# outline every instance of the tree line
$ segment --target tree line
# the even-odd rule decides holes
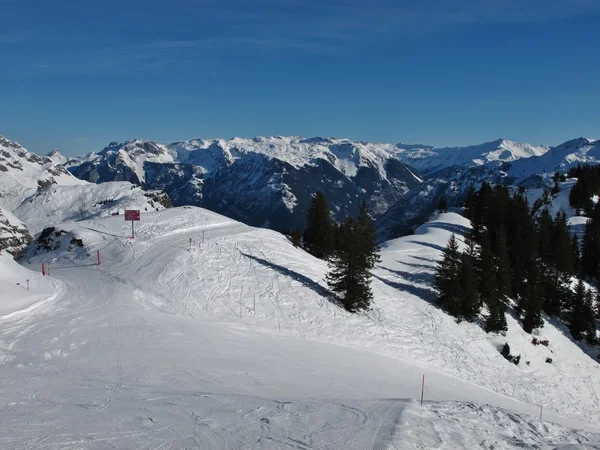
[[[357,217],[348,216],[341,225],[332,220],[330,211],[324,194],[319,190],[313,196],[307,212],[307,226],[303,233],[298,230],[287,230],[295,246],[301,246],[308,252],[316,257],[327,261],[329,268],[326,278],[328,286],[342,304],[347,311],[354,312],[369,309],[373,296],[370,285],[371,271],[379,260],[379,248],[376,242],[376,234],[366,201],[363,200]]]
[[[600,194],[600,165],[579,165],[570,169],[568,173],[569,177],[577,178],[577,182],[573,186],[569,194],[569,200],[570,206],[577,209],[582,213],[586,215],[590,214],[594,208],[593,196]]]
[[[566,320],[574,338],[595,342],[596,338],[592,292],[586,288],[581,278],[587,275],[585,264],[591,262],[590,245],[584,241],[581,249],[576,236],[571,235],[566,214],[563,210],[552,217],[547,207],[534,216],[523,192],[511,194],[505,186],[483,183],[478,192],[472,186],[468,191],[464,206],[464,214],[471,221],[472,231],[465,241],[467,247],[461,252],[454,234],[450,239],[437,270],[435,281],[440,306],[455,317],[473,322],[485,304],[489,312],[483,326],[487,332],[501,332],[507,329],[505,314],[512,299],[523,329],[529,333],[543,325],[542,312]],[[597,217],[587,224],[596,227],[595,256],[596,272],[600,253],[600,206]],[[571,289],[572,281],[579,277],[575,290]]]

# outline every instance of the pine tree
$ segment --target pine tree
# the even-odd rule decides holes
[[[444,213],[448,211],[448,206],[445,197],[441,197],[438,207],[439,212]]]
[[[594,277],[598,276],[598,272],[600,257],[600,220],[593,218],[586,222],[583,239],[582,248],[582,256],[581,260],[582,272],[585,276]]]
[[[464,204],[464,216],[471,221],[473,221],[475,213],[477,193],[472,183],[469,187]]]
[[[507,215],[506,229],[508,238],[511,273],[511,285],[514,297],[524,297],[527,286],[527,280],[532,272],[537,271],[536,250],[536,235],[533,221],[526,198],[521,195],[514,195],[511,200],[509,213]]]
[[[369,308],[373,295],[370,287],[371,271],[379,260],[379,249],[375,240],[375,231],[365,201],[363,201],[357,221],[350,216],[339,228],[337,234],[337,246],[330,260],[330,269],[327,275],[327,282],[331,289],[339,295],[344,306],[349,311],[354,312]]]
[[[472,257],[465,252],[461,256],[460,275],[461,273],[460,284],[461,289],[460,294],[460,316],[471,323],[479,313],[480,303],[479,295],[477,289],[477,283],[474,270]]]
[[[497,270],[487,233],[482,236],[481,250],[479,256],[479,266],[481,270],[480,275],[479,290],[481,299],[487,306],[489,311],[489,315],[486,319],[484,326],[485,332],[499,332],[507,330],[507,326],[505,314],[506,310],[506,306],[500,297],[497,282]]]
[[[591,343],[596,340],[596,330],[594,318],[592,294],[585,287],[581,278],[577,285],[573,296],[570,310],[568,316],[569,328],[572,335],[576,340],[580,340],[585,337]]]
[[[307,212],[307,227],[304,233],[304,242],[307,251],[317,258],[325,259],[330,255],[334,247],[334,225],[331,219],[330,211],[327,204],[326,198],[322,192],[318,190],[313,197]]]
[[[497,232],[496,237],[496,253],[497,275],[497,280],[498,294],[501,301],[506,302],[512,294],[511,283],[511,277],[510,262],[508,252],[506,233],[505,229],[501,226]]]
[[[521,295],[520,300],[521,309],[524,315],[523,320],[523,330],[531,334],[534,328],[541,328],[544,322],[541,315],[542,301],[542,295],[538,272],[534,271],[529,272],[524,294]]]
[[[577,235],[573,234],[571,241],[571,245],[572,259],[574,267],[574,274],[581,274],[581,257],[580,252],[579,241]]]
[[[461,312],[461,256],[455,234],[452,234],[443,253],[443,259],[438,264],[436,273],[434,286],[438,294],[438,303],[440,307],[453,316],[458,317]]]
[[[294,247],[299,247],[301,244],[302,239],[302,235],[301,231],[297,229],[292,229],[291,232],[292,243]]]

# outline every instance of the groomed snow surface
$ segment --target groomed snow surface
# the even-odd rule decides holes
[[[61,225],[72,236],[83,238],[86,247],[74,251],[62,244],[56,252],[26,256],[23,268],[5,255],[0,260],[0,304],[7,305],[0,320],[0,448],[143,448],[261,449],[600,448],[600,421],[598,417],[599,365],[559,329],[548,322],[538,336],[550,340],[550,347],[535,346],[511,316],[507,336],[486,335],[477,324],[457,323],[434,305],[430,284],[434,266],[451,233],[464,234],[469,223],[456,213],[443,214],[417,230],[416,234],[385,243],[373,283],[375,300],[372,312],[351,316],[326,297],[326,264],[291,246],[285,237],[273,231],[252,228],[199,208],[185,207],[143,214],[133,241],[129,238],[130,226],[120,215]],[[17,284],[24,276],[36,280],[34,306],[15,304]],[[501,358],[498,349],[507,340],[514,354],[523,355],[519,367]],[[42,279],[38,273],[41,262],[51,262],[51,277]],[[421,376],[425,375],[425,403],[420,406]],[[102,265],[97,266],[96,251],[101,253]],[[544,421],[538,420],[542,403]],[[554,364],[543,362],[551,354]]]

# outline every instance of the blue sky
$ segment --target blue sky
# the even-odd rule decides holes
[[[0,133],[41,154],[56,147],[70,155],[100,150],[111,141],[122,141],[139,137],[164,142],[194,138],[270,135],[332,136],[383,142],[417,142],[441,146],[474,144],[501,138],[553,145],[577,136],[600,137],[600,3],[596,0],[427,0],[417,1],[279,0],[196,0],[101,0],[0,0]]]

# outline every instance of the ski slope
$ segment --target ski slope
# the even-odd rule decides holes
[[[419,229],[417,234],[389,242],[382,251],[382,262],[374,277],[375,306],[369,314],[349,315],[324,296],[326,264],[291,246],[283,235],[268,230],[252,228],[199,208],[185,207],[143,214],[134,240],[129,239],[130,225],[117,216],[64,224],[68,240],[74,235],[84,239],[84,250],[71,251],[66,244],[50,254],[28,254],[29,267],[36,271],[42,261],[51,263],[50,296],[28,311],[15,304],[11,313],[0,318],[0,343],[1,397],[5,406],[0,411],[0,448],[304,448],[376,449],[409,448],[519,448],[537,446],[591,448],[600,441],[597,413],[599,387],[598,364],[550,324],[540,333],[551,340],[551,349],[532,347],[513,319],[506,339],[489,337],[475,324],[457,324],[433,305],[427,286],[432,268],[451,232],[463,233],[468,225],[455,213],[443,214]],[[532,365],[518,368],[501,358],[496,347],[507,339]],[[418,405],[422,375],[426,375],[425,405]],[[552,349],[556,362],[550,366],[542,362]],[[10,285],[11,275],[2,270],[0,278]],[[540,403],[544,403],[544,422],[538,420]],[[102,255],[102,265],[96,265],[96,251]]]

